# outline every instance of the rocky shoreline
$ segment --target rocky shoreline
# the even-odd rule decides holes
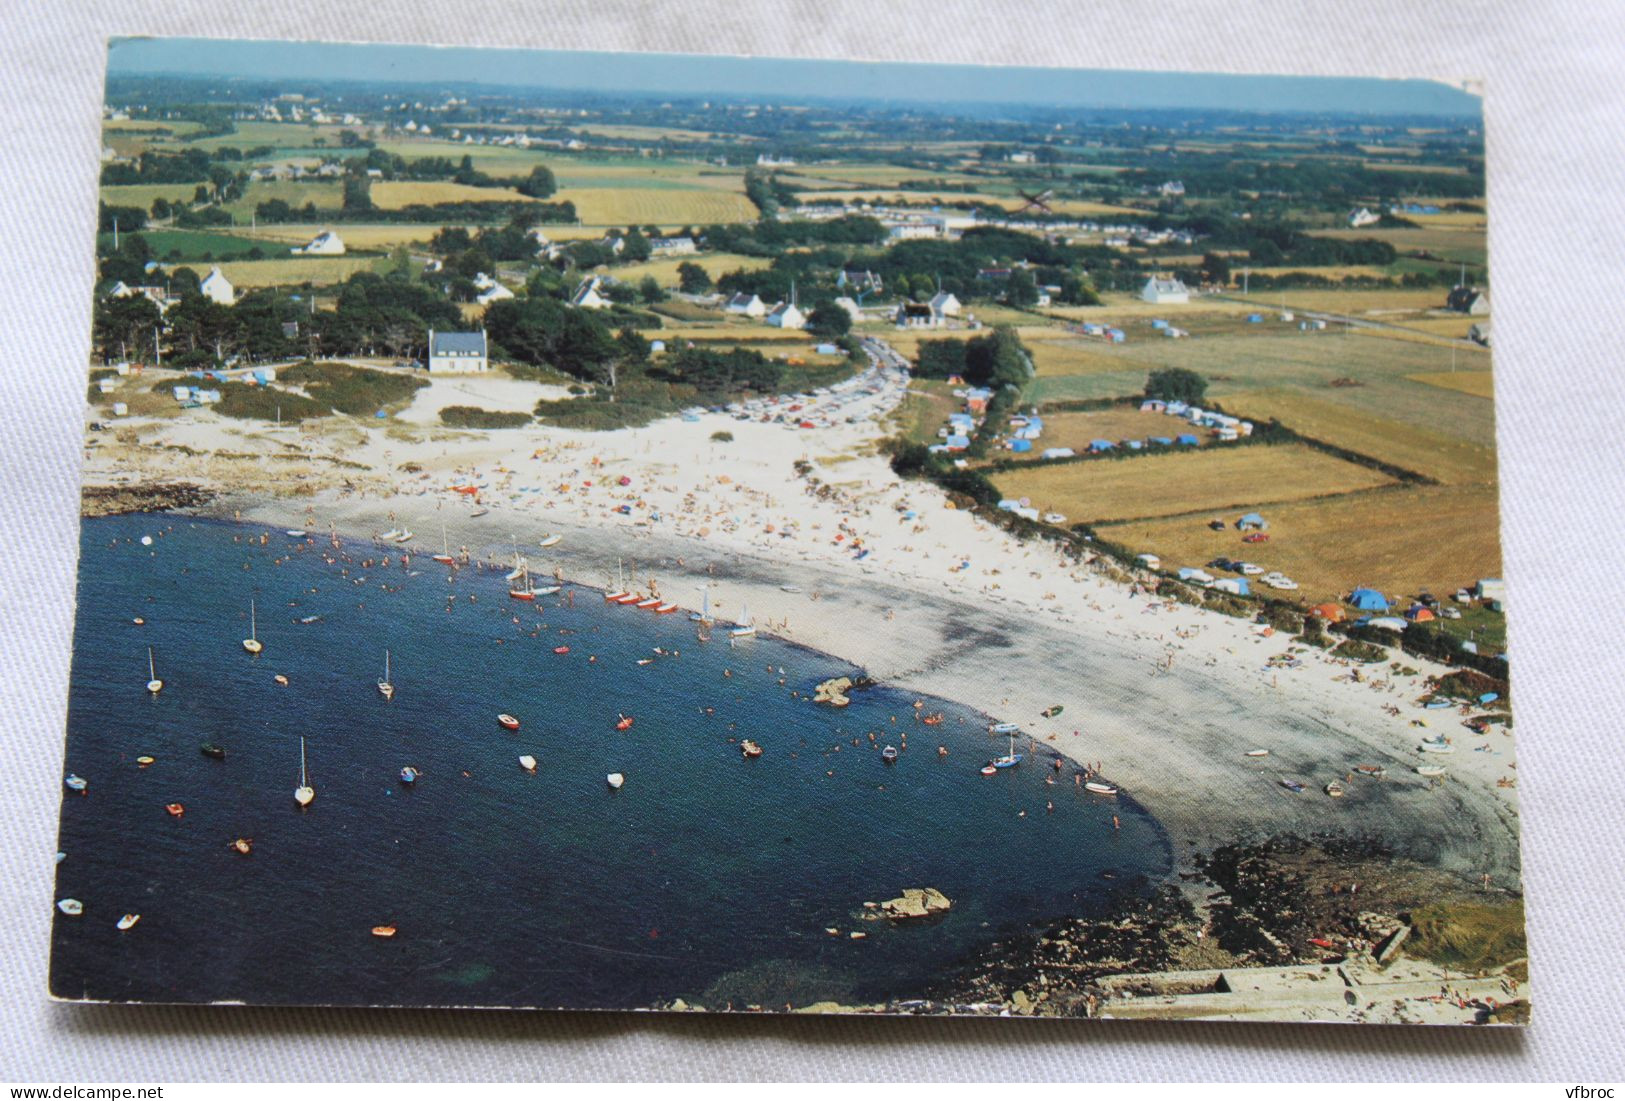
[[[217,498],[217,492],[193,483],[184,482],[170,483],[143,482],[124,486],[84,486],[81,493],[81,516],[94,517],[135,513],[152,513],[183,509],[202,508]]]

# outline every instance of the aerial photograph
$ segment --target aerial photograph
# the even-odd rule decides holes
[[[72,230],[94,256],[78,579],[51,940],[50,995],[68,1001],[1524,1025],[1531,1014],[1499,514],[1482,101],[1476,84],[128,37],[109,44],[97,203]]]

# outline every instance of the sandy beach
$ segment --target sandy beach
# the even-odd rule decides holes
[[[1516,788],[1496,781],[1517,776],[1509,733],[1471,734],[1453,710],[1422,710],[1423,680],[1449,669],[1393,651],[1406,676],[1383,665],[1356,667],[1301,646],[1296,669],[1266,664],[1293,644],[1255,623],[1147,597],[1042,543],[1023,542],[951,503],[933,485],[900,482],[876,449],[903,382],[872,373],[800,411],[821,421],[815,430],[712,413],[611,432],[587,433],[541,427],[483,432],[424,427],[447,401],[512,405],[516,383],[503,377],[434,379],[412,408],[390,422],[275,430],[194,410],[185,420],[129,421],[87,453],[86,486],[184,480],[221,491],[208,512],[272,526],[328,530],[363,539],[404,527],[417,535],[406,550],[423,555],[440,552],[442,524],[451,553],[511,564],[516,546],[535,573],[604,588],[623,565],[625,585],[696,609],[705,584],[719,620],[752,617],[758,628],[860,665],[878,680],[972,705],[1080,764],[1093,765],[1166,827],[1178,866],[1215,844],[1286,833],[1370,836],[1474,881],[1487,871],[1498,889],[1519,865]],[[1353,775],[1343,799],[1328,799],[1321,787],[1363,763],[1385,766],[1386,780]],[[1449,735],[1458,751],[1438,757],[1417,750],[1423,734]],[[1446,764],[1448,776],[1434,786],[1413,771],[1422,762]],[[1301,795],[1279,786],[1282,776],[1303,781]]]

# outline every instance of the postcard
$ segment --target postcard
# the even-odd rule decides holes
[[[102,134],[93,332],[87,382],[81,549],[50,970],[51,994],[68,1001],[488,1007],[1517,1025],[1530,1015],[1498,509],[1483,122],[1477,89],[1430,81],[1255,77],[277,42],[121,39],[110,44]]]

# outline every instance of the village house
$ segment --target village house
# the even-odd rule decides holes
[[[935,311],[929,303],[902,302],[898,307],[894,315],[895,325],[904,328],[931,328],[940,327],[943,323],[942,316]]]
[[[1364,207],[1351,211],[1348,217],[1348,223],[1351,228],[1362,228],[1380,222],[1381,216]]]
[[[781,301],[768,311],[764,319],[767,324],[784,329],[805,329],[806,321],[805,317],[793,302],[786,303]]]
[[[732,296],[728,299],[724,308],[726,313],[743,315],[755,318],[760,318],[767,312],[767,308],[757,295],[739,293]]]
[[[493,280],[490,285],[475,297],[475,301],[481,305],[489,305],[494,302],[514,298],[514,293],[505,286]]]
[[[1446,308],[1461,313],[1477,316],[1487,315],[1491,311],[1488,293],[1480,288],[1462,284],[1455,287],[1451,290],[1447,299]]]
[[[883,292],[883,281],[880,275],[867,269],[843,269],[837,276],[836,283],[837,287],[850,290],[854,293],[872,293],[879,294]]]
[[[950,292],[938,291],[929,301],[930,307],[939,320],[939,325],[947,319],[960,317],[962,305],[955,295]]]
[[[1180,304],[1189,302],[1189,289],[1178,279],[1162,279],[1154,276],[1148,279],[1141,292],[1141,298],[1146,302],[1162,304]]]
[[[235,289],[216,265],[200,282],[199,289],[203,295],[222,305],[232,305],[235,301]]]
[[[1033,152],[1025,150],[1016,150],[1009,153],[1006,158],[1009,163],[1016,164],[1034,164],[1037,158]]]
[[[323,231],[303,246],[295,247],[290,250],[294,255],[343,255],[346,250],[345,245],[337,234],[331,231]]]
[[[666,256],[695,254],[698,250],[693,237],[684,237],[657,237],[650,240],[651,254]]]
[[[1185,186],[1181,180],[1169,180],[1160,185],[1159,189],[1159,193],[1164,196],[1171,197],[1183,197],[1186,193]]]
[[[428,369],[430,373],[479,373],[489,370],[487,339],[484,330],[475,333],[455,332],[437,332],[431,329],[429,335]]]
[[[585,309],[603,309],[610,305],[609,300],[600,293],[601,279],[597,276],[592,276],[582,281],[570,301],[572,306]]]

